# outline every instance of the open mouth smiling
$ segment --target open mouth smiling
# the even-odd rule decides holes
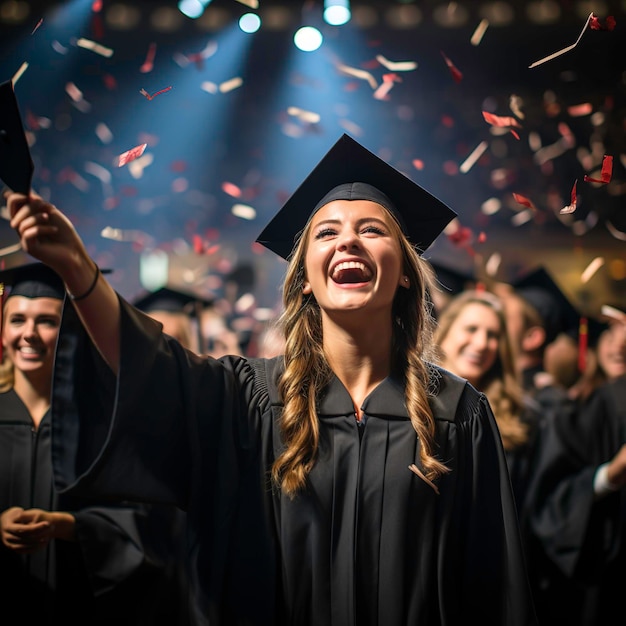
[[[362,262],[358,261],[345,261],[337,264],[333,269],[331,273],[331,277],[333,281],[339,284],[347,284],[362,283],[370,281],[373,275],[372,271]]]

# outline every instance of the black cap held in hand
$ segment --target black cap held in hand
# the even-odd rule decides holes
[[[0,178],[11,190],[19,193],[26,194],[30,193],[34,166],[24,131],[23,125],[12,82],[10,80],[0,84]]]
[[[445,227],[457,215],[448,206],[344,133],[326,154],[260,234],[256,241],[286,260],[290,256],[297,238],[315,212],[326,204],[334,200],[372,200],[390,210],[413,245],[422,252],[426,250]]]

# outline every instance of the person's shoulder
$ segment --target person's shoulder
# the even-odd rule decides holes
[[[431,405],[435,419],[453,422],[458,421],[461,415],[470,415],[476,412],[484,401],[485,396],[477,390],[465,379],[435,364],[429,364],[429,369],[431,373]]]

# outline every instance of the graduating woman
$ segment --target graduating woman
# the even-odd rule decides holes
[[[188,512],[194,569],[207,623],[334,625],[516,625],[535,624],[514,504],[500,436],[486,397],[457,377],[431,363],[431,273],[421,254],[455,215],[447,206],[344,134],[330,150],[257,239],[289,262],[283,287],[285,356],[267,359],[197,357],[160,332],[160,326],[128,304],[104,280],[66,216],[33,193],[8,195],[11,222],[26,250],[62,274],[72,301],[65,309],[55,371],[53,413],[65,415],[53,423],[57,485],[64,490],[146,500],[171,500]],[[89,385],[103,376],[107,385]]]
[[[186,600],[173,584],[177,574],[176,563],[171,563],[173,536],[169,535],[169,509],[154,511],[153,507],[134,503],[116,503],[84,493],[80,496],[70,493],[59,494],[53,487],[50,401],[55,348],[60,326],[65,292],[62,279],[44,264],[32,263],[0,272],[0,283],[5,291],[1,319],[3,355],[0,380],[0,576],[2,583],[3,611],[27,624],[43,623],[88,624],[169,625],[186,615]]]

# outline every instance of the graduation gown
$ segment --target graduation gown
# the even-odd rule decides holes
[[[626,493],[623,489],[596,499],[593,484],[596,471],[600,465],[611,460],[626,441],[626,377],[598,389],[578,411],[562,415],[551,422],[544,436],[537,473],[537,482],[533,489],[533,504],[532,531],[540,542],[552,572],[546,584],[544,597],[537,602],[540,619],[545,615],[545,623],[565,623],[575,626],[615,626],[624,624],[622,593],[626,587]]]
[[[53,408],[66,418],[53,421],[55,476],[59,489],[105,493],[117,497],[172,501],[187,510],[192,543],[195,580],[207,623],[286,624],[302,626],[401,625],[454,626],[471,622],[494,626],[535,624],[512,493],[498,430],[486,398],[459,378],[432,366],[438,453],[452,471],[438,481],[439,495],[407,467],[413,462],[419,467],[419,441],[407,416],[402,384],[390,376],[363,402],[364,425],[358,427],[350,395],[335,377],[318,400],[320,439],[318,455],[304,491],[291,500],[270,484],[268,472],[283,447],[276,424],[281,412],[276,386],[283,358],[267,360],[227,357],[217,360],[195,356],[161,333],[157,324],[121,300],[121,359],[118,377],[112,384],[95,389],[89,384],[103,367],[76,324],[72,310],[65,311],[57,352]],[[109,392],[97,401],[98,416],[82,411],[93,404],[97,390]]]
[[[164,575],[176,573],[163,567],[164,561],[156,559],[158,551],[148,552],[144,539],[157,529],[163,531],[161,524],[170,517],[156,519],[149,516],[147,507],[134,504],[119,505],[57,493],[53,487],[51,452],[50,411],[45,416],[35,431],[30,414],[17,394],[12,390],[0,394],[0,513],[13,506],[71,512],[75,518],[76,542],[52,540],[45,549],[30,555],[19,555],[0,544],[0,588],[3,600],[2,614],[19,616],[20,622],[28,624],[58,622],[66,625],[103,624],[173,624],[172,620],[159,621],[161,616],[178,616],[180,598],[177,593],[164,583],[173,581]],[[154,592],[168,598],[168,602],[159,602]]]

